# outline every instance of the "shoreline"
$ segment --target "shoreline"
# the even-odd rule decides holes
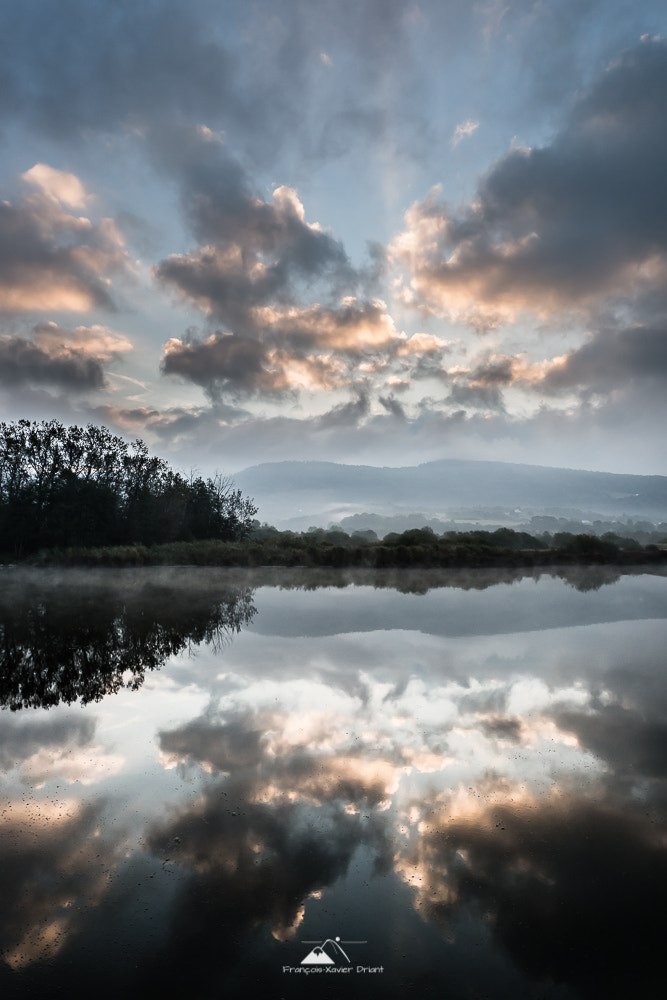
[[[21,560],[14,559],[1,563],[0,567],[62,568],[143,567],[176,566],[235,568],[241,569],[278,567],[313,569],[387,569],[402,570],[503,568],[518,569],[597,566],[640,567],[667,567],[667,548],[623,549],[598,539],[575,546],[534,549],[516,549],[486,544],[469,539],[437,540],[427,545],[385,544],[381,542],[361,545],[323,545],[291,540],[279,545],[265,542],[179,542],[152,546],[134,545],[92,548],[73,548],[46,550]]]

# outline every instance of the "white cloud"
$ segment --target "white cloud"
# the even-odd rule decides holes
[[[472,135],[479,127],[479,122],[468,119],[456,126],[452,140],[452,146],[455,147],[464,139]]]
[[[82,183],[77,176],[71,173],[59,170],[42,163],[38,163],[20,176],[26,183],[36,186],[47,196],[71,208],[83,208],[89,198]]]

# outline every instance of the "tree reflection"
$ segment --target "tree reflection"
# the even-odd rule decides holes
[[[113,573],[97,575],[30,577],[15,581],[0,594],[0,703],[14,711],[24,708],[49,707],[65,702],[90,703],[125,687],[135,690],[142,685],[146,672],[160,668],[171,657],[191,644],[210,643],[220,649],[254,617],[253,588],[239,586],[199,584],[186,574],[153,575]]]

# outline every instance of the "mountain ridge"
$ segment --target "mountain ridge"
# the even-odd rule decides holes
[[[517,463],[461,459],[442,459],[411,466],[370,466],[318,461],[288,461],[263,463],[249,467],[234,476],[236,485],[255,499],[260,509],[260,517],[273,523],[287,519],[296,522],[312,519],[312,523],[357,513],[425,512],[447,514],[454,509],[503,508],[513,511],[581,511],[617,516],[667,518],[667,476],[601,472]]]

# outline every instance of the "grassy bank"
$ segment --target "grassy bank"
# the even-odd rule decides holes
[[[42,551],[28,561],[33,566],[135,566],[184,565],[246,567],[276,566],[392,568],[509,567],[594,564],[599,565],[667,565],[667,551],[660,546],[620,545],[614,541],[589,535],[556,536],[548,540],[505,529],[494,532],[451,532],[439,537],[428,529],[415,529],[380,540],[335,531],[301,533],[271,531],[239,542],[205,541],[179,542],[148,546],[140,545],[54,549]]]

